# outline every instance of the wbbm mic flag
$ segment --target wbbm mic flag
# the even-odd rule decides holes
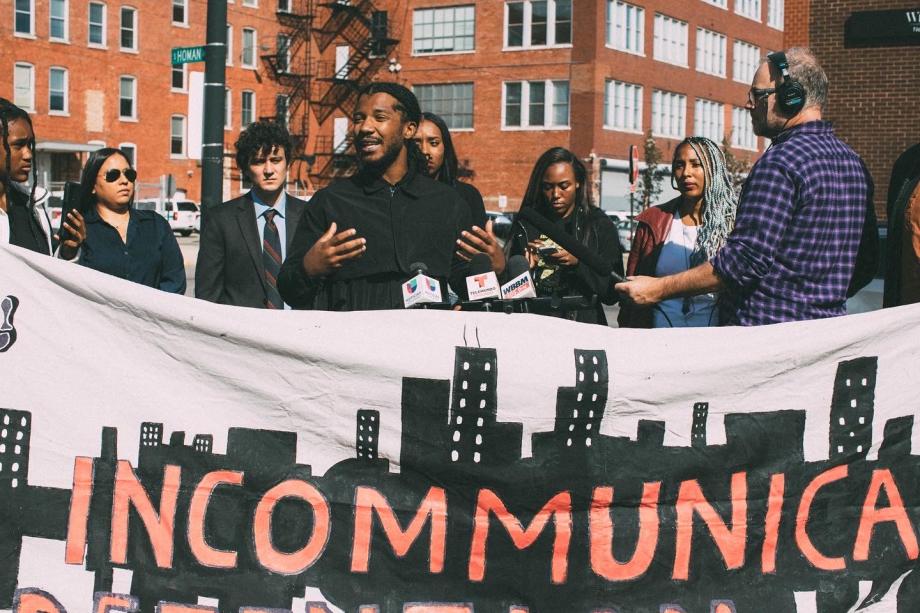
[[[69,264],[0,248],[0,609],[20,611],[298,612],[766,612],[920,611],[918,526],[920,506],[916,379],[920,368],[920,307],[822,321],[751,329],[625,331],[533,316],[422,311],[339,314],[236,309],[164,294]]]

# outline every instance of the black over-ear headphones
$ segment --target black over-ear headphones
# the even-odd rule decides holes
[[[781,111],[791,116],[798,114],[804,106],[806,98],[806,93],[804,87],[797,81],[791,77],[788,68],[788,62],[784,52],[779,51],[768,54],[768,60],[781,72],[782,78],[782,82],[776,87],[777,103]]]

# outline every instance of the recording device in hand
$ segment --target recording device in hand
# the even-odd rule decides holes
[[[80,183],[69,181],[65,183],[64,188],[60,227],[58,232],[61,243],[76,238],[64,227],[64,223],[68,221],[68,216],[72,210],[79,210],[79,201]]]
[[[586,247],[562,228],[530,208],[524,208],[518,213],[521,219],[529,222],[543,234],[555,242],[595,272],[610,277],[616,283],[625,282],[624,278],[616,272],[596,254]]]
[[[443,299],[440,286],[440,282],[436,279],[427,275],[428,270],[427,265],[421,262],[415,262],[410,265],[410,270],[416,274],[402,285],[402,295],[405,308],[409,308],[423,304],[442,303]]]
[[[501,291],[502,299],[508,300],[512,299],[533,298],[538,297],[535,288],[530,272],[527,260],[522,255],[516,255],[509,258],[506,269],[511,278],[508,282],[501,286]]]
[[[472,301],[484,300],[492,298],[501,298],[501,291],[497,276],[493,270],[489,256],[483,253],[477,253],[470,259],[470,272],[466,279],[469,300]]]

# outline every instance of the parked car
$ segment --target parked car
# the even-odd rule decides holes
[[[200,212],[197,204],[192,201],[183,200],[174,202],[169,200],[164,201],[155,199],[153,200],[141,200],[135,203],[135,207],[139,210],[153,210],[160,214],[169,222],[171,229],[184,237],[191,235],[196,228],[196,217],[200,217]]]

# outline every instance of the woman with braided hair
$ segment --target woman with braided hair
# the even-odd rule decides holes
[[[636,218],[638,223],[627,265],[627,274],[659,277],[679,273],[709,260],[724,244],[734,225],[737,200],[726,166],[724,155],[715,142],[704,137],[688,137],[676,147],[672,167],[672,185],[681,195],[662,205],[650,207]],[[653,307],[638,306],[628,301],[621,301],[619,327],[694,327],[719,325],[719,303],[716,294],[705,294],[697,296],[669,299]]]
[[[10,244],[47,255],[53,254],[60,236],[52,236],[49,219],[44,205],[47,195],[46,191],[37,187],[37,171],[33,157],[35,145],[34,131],[28,113],[6,99],[0,98],[0,187],[0,245]],[[57,255],[66,259],[74,259],[85,237],[85,228],[83,220],[79,213],[72,213],[62,226],[71,234],[58,248]],[[31,172],[32,188],[27,187]],[[36,198],[37,193],[42,197]]]

